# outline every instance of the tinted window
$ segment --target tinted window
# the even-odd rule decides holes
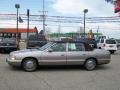
[[[0,41],[2,41],[2,38],[0,38]]]
[[[98,39],[95,41],[98,43],[101,41]]]
[[[114,40],[106,40],[106,43],[109,44],[116,44],[116,41]]]
[[[2,41],[5,42],[16,42],[16,39],[14,38],[3,38]]]
[[[117,40],[118,43],[120,43],[120,40]]]
[[[101,39],[101,43],[104,43],[104,39]]]
[[[68,51],[85,51],[85,48],[83,43],[69,43],[68,47]]]

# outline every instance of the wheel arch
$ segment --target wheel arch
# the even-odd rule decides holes
[[[39,66],[37,58],[33,57],[26,57],[22,59],[21,65],[22,67],[22,62],[23,64],[24,60],[29,59],[33,59],[37,62],[37,66],[38,64]]]
[[[94,59],[97,65],[98,63],[98,62],[97,58],[93,57],[90,57],[86,59],[84,63],[85,64],[87,60],[92,59]]]

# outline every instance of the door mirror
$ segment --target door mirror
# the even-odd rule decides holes
[[[53,50],[51,49],[46,50],[49,52],[53,52]]]

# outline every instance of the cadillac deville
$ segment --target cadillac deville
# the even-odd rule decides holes
[[[110,63],[111,55],[110,57],[110,52],[105,50],[99,49],[94,49],[88,44],[84,42],[78,41],[52,41],[54,42],[50,42],[40,48],[34,49],[27,49],[15,51],[11,52],[7,58],[6,57],[6,61],[9,65],[13,66],[17,66],[21,67],[26,71],[32,71],[36,70],[38,66],[43,65],[84,65],[84,67],[88,70],[93,70],[95,69],[97,65],[106,64]]]

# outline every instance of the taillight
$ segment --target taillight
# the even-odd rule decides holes
[[[104,47],[107,45],[103,44],[103,48]]]

